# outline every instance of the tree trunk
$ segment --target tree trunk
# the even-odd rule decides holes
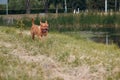
[[[48,0],[45,0],[45,13],[48,13]]]
[[[56,4],[56,13],[58,13],[58,6]]]
[[[29,14],[30,14],[30,0],[26,0],[25,4],[26,2],[26,13]]]
[[[115,11],[117,11],[117,0],[115,0]]]

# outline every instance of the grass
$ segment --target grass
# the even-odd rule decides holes
[[[51,14],[39,15],[41,14],[34,15],[30,14],[32,15],[17,15],[11,16],[13,15],[8,15],[8,17],[5,16],[0,16],[0,25],[13,26],[21,26],[16,23],[20,21],[17,19],[21,19],[22,23],[23,21],[24,27],[24,28],[28,28],[31,27],[32,23],[31,25],[31,18],[33,18],[34,16],[35,22],[35,23],[39,25],[40,24],[40,20],[44,22],[45,21],[47,20],[50,26],[49,25],[50,30],[55,31],[63,32],[68,31],[74,31],[72,30],[76,31],[83,30],[100,31],[115,32],[119,32],[120,19],[120,15],[117,13],[111,13],[113,14],[109,13],[107,14],[101,13],[97,12],[99,13],[82,13],[82,12],[79,14],[70,14],[72,13],[64,14]],[[12,16],[14,18],[8,19],[9,16],[10,17]],[[18,18],[19,17],[21,18]]]
[[[120,49],[115,45],[114,44],[110,45],[99,44],[89,40],[89,39],[83,37],[83,35],[90,36],[85,34],[73,35],[68,33],[64,33],[50,32],[48,36],[46,37],[41,41],[36,37],[34,41],[32,40],[30,34],[29,36],[29,31],[25,30],[22,36],[18,34],[19,32],[20,31],[16,28],[10,27],[2,27],[1,25],[0,30],[0,79],[3,80],[29,80],[27,79],[34,80],[64,80],[68,79],[73,80],[77,80],[82,79],[86,80],[90,79],[93,80],[99,79],[97,80],[119,80],[120,78],[120,63],[119,65],[120,59]]]
[[[29,63],[23,62],[18,59],[18,57],[15,57],[11,55],[0,54],[1,58],[0,56],[0,65],[1,63],[0,68],[0,79],[3,80],[29,80],[27,79],[32,80],[44,80],[43,75],[42,69],[41,69],[40,65],[38,65],[34,63],[30,62],[32,63]],[[35,70],[33,69],[37,69],[37,71]]]

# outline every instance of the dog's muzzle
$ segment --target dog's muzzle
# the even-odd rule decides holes
[[[44,29],[42,29],[42,33],[46,33],[48,30],[48,28]]]

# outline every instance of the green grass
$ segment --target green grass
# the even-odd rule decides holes
[[[17,28],[9,27],[2,27],[1,25],[0,30],[0,79],[3,80],[46,80],[50,78],[50,80],[63,80],[66,78],[62,76],[57,76],[51,75],[55,73],[53,69],[59,69],[58,73],[60,74],[64,74],[66,76],[68,75],[77,79],[78,75],[80,79],[84,79],[86,80],[90,79],[94,80],[98,79],[99,80],[119,80],[120,78],[120,63],[119,65],[120,59],[120,49],[115,45],[114,44],[110,45],[99,44],[89,40],[87,38],[83,37],[83,35],[87,37],[88,36],[92,36],[90,35],[82,34],[82,33],[77,36],[72,34],[66,33],[62,33],[50,32],[46,38],[45,36],[41,42],[36,36],[35,40],[32,40],[30,34],[29,36],[29,31],[23,31],[23,36],[19,35],[19,31]],[[75,74],[77,75],[75,77],[74,73]],[[80,77],[79,73],[80,74],[82,75]],[[53,77],[51,79],[50,75],[51,76]],[[43,56],[45,57],[40,57]]]
[[[32,17],[34,16],[35,22],[35,23],[39,25],[41,20],[42,22],[43,20],[43,22],[47,20],[49,24],[49,29],[53,31],[63,32],[68,31],[76,31],[83,30],[100,31],[117,32],[119,32],[120,18],[120,14],[116,13],[111,13],[113,14],[109,13],[107,14],[101,13],[97,12],[99,13],[87,13],[73,14],[69,13],[67,14],[47,14],[43,16],[42,16],[38,14],[35,17],[35,15],[30,14],[32,15],[22,15],[24,16],[18,15],[14,15],[13,18],[14,16],[13,20],[13,24],[9,23],[8,23],[9,21],[10,20],[5,17],[7,16],[0,16],[0,25],[13,26],[17,27],[18,26],[22,25],[22,24],[25,25],[21,27],[25,28],[26,28],[26,29],[31,27],[32,23],[31,24],[32,20],[30,17],[30,16]],[[19,18],[16,16],[20,16],[21,17],[21,21],[24,23],[20,24],[18,24],[16,23],[20,21],[16,18]],[[11,16],[10,14],[9,16]]]

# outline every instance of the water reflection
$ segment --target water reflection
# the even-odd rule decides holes
[[[82,39],[80,38],[85,39],[89,39],[94,41],[98,43],[103,43],[108,45],[111,44],[115,44],[119,46],[120,48],[120,33],[115,33],[111,32],[107,33],[109,32],[97,32],[85,31],[81,31],[79,32],[63,32],[63,34],[65,34],[75,38],[76,39]]]
[[[114,33],[110,34],[100,34],[95,36],[91,38],[92,40],[99,43],[110,44],[114,44],[114,43],[118,45],[120,48],[120,33]]]
[[[120,48],[120,35],[116,35],[118,34],[114,35],[111,35],[111,38],[115,44],[116,43]]]

